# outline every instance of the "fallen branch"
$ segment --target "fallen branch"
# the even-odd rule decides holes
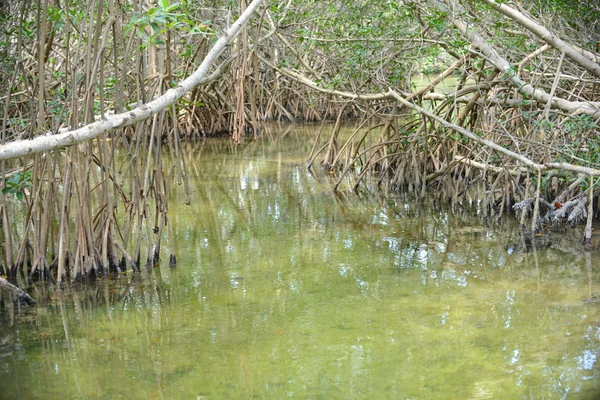
[[[458,156],[454,156],[454,160],[455,160],[468,166],[483,170],[491,171],[495,173],[499,173],[506,172],[513,176],[518,176],[527,171],[523,169],[513,170],[515,169],[508,169],[478,162],[470,159],[466,157],[456,155]]]
[[[11,292],[23,303],[25,303],[30,306],[35,306],[36,302],[31,296],[21,289],[11,283],[5,279],[0,277],[0,289],[6,289]]]

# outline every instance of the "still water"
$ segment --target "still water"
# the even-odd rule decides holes
[[[186,207],[183,187],[177,189],[170,204],[178,266],[171,271],[166,260],[152,271],[99,282],[86,290],[62,289],[40,284],[29,289],[38,300],[38,307],[15,314],[5,309],[0,312],[0,399],[283,399],[595,399],[600,392],[598,357],[600,353],[600,301],[598,251],[581,252],[572,233],[547,235],[539,249],[532,248],[509,220],[499,225],[484,225],[472,211],[461,214],[391,196],[384,198],[375,192],[331,194],[331,176],[309,173],[304,166],[317,128],[293,127],[284,131],[267,130],[260,139],[237,146],[225,139],[211,139],[186,147],[193,203]]]

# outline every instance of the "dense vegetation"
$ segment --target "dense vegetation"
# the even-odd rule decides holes
[[[90,2],[9,0],[0,11],[0,86],[2,194],[0,198],[3,256],[6,272],[12,276],[25,265],[31,276],[82,279],[110,271],[117,273],[139,266],[144,255],[149,266],[159,261],[161,238],[171,235],[167,200],[172,184],[186,185],[186,166],[179,141],[224,132],[237,141],[260,134],[260,122],[273,119],[312,121],[337,120],[316,143],[308,165],[319,163],[338,178],[335,190],[382,185],[418,196],[430,195],[454,204],[475,205],[484,216],[501,217],[514,208],[533,233],[550,224],[587,223],[585,240],[589,241],[599,192],[594,177],[600,175],[598,125],[600,118],[600,8],[591,1],[475,1],[461,0],[304,2],[295,0],[239,2],[225,1]],[[338,136],[342,119],[356,119],[361,128],[349,137]],[[450,93],[436,90],[441,81],[456,80]],[[249,6],[249,16],[237,28],[233,21]],[[417,77],[428,76],[428,84],[416,86]],[[167,151],[175,162],[166,164],[162,157]],[[171,248],[170,262],[177,262]]]

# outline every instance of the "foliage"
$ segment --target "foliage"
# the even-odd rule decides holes
[[[173,30],[178,30],[188,35],[198,35],[205,36],[213,32],[209,27],[209,21],[198,23],[188,18],[185,13],[179,12],[183,7],[182,3],[169,4],[169,0],[159,0],[157,5],[141,12],[136,12],[131,18],[125,29],[125,34],[133,30],[138,38],[142,40],[143,47],[149,43],[155,45],[166,45],[162,35],[168,31]]]
[[[1,192],[4,194],[10,194],[15,196],[19,201],[22,200],[26,189],[29,189],[32,185],[32,179],[33,171],[28,171],[24,172],[17,172],[13,174],[5,181],[5,185]]]

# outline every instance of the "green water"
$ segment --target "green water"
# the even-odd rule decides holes
[[[185,206],[183,189],[178,187],[171,204],[178,268],[169,270],[167,259],[150,273],[100,282],[86,290],[63,289],[41,284],[29,289],[38,300],[38,307],[18,313],[0,310],[0,399],[282,399],[595,399],[600,392],[597,357],[600,352],[600,298],[598,283],[598,252],[582,253],[575,234],[545,235],[542,250],[533,251],[510,222],[487,227],[471,212],[457,214],[397,198],[368,193],[332,195],[330,176],[309,174],[304,165],[316,129],[295,127],[281,135],[269,130],[257,141],[238,146],[217,138],[187,147],[192,204]]]

